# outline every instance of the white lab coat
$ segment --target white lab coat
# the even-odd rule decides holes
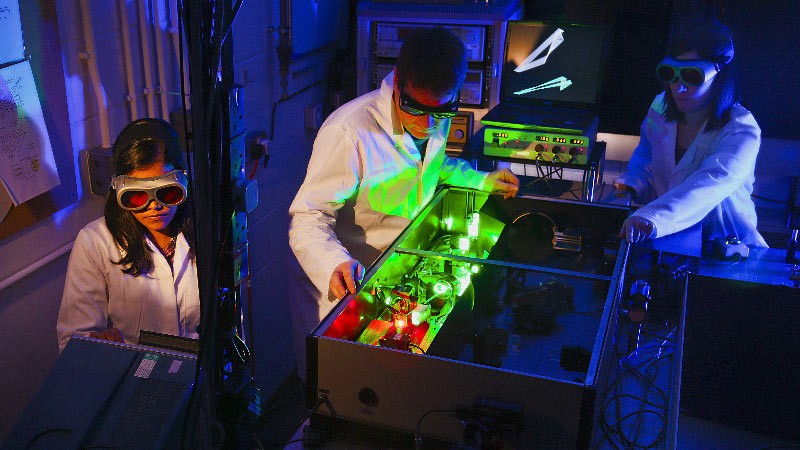
[[[138,343],[140,329],[178,336],[196,338],[200,317],[200,305],[195,261],[190,257],[188,244],[181,233],[177,238],[172,271],[166,259],[148,238],[147,242],[153,259],[153,268],[149,273],[134,277],[123,273],[121,266],[111,262],[121,260],[121,250],[114,241],[105,223],[106,218],[102,217],[90,223],[78,233],[70,256],[57,326],[59,350],[63,350],[72,334],[88,336],[91,331],[100,332],[113,326],[120,330],[126,343]]]
[[[651,220],[656,228],[656,238],[682,231],[702,221],[704,240],[720,236],[736,235],[746,245],[766,247],[766,243],[756,229],[756,214],[751,195],[753,188],[755,164],[760,145],[760,129],[751,113],[739,104],[734,105],[729,122],[719,129],[708,131],[703,127],[677,164],[675,158],[677,127],[676,122],[666,122],[662,115],[664,109],[663,92],[654,99],[641,128],[640,141],[631,158],[626,172],[615,181],[633,187],[640,202],[647,204],[633,214]]]
[[[482,189],[487,173],[473,170],[466,161],[447,157],[445,150],[450,121],[445,119],[430,138],[423,162],[410,134],[404,131],[392,103],[393,71],[383,80],[380,88],[357,98],[334,111],[318,131],[305,179],[289,209],[290,220],[289,242],[300,268],[289,262],[295,279],[290,289],[291,304],[295,321],[295,343],[302,346],[302,339],[334,306],[328,299],[329,281],[335,267],[352,258],[368,267],[394,240],[433,196],[440,183]]]

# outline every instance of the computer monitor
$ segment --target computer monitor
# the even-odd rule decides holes
[[[558,106],[590,109],[597,103],[600,90],[605,37],[604,28],[597,26],[523,21],[508,21],[499,101],[535,105]]]

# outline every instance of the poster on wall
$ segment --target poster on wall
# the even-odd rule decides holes
[[[18,0],[0,0],[0,40],[3,44],[0,47],[0,64],[16,61],[21,61],[24,57],[24,49]]]
[[[0,190],[0,197],[6,195],[7,199],[0,199],[0,206],[11,204],[18,205],[52,189],[60,184],[59,177],[29,61],[22,62],[0,69],[0,182],[3,186]],[[0,221],[5,218],[7,211],[0,210]]]

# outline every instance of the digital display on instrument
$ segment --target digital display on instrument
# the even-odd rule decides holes
[[[565,138],[554,137],[553,140],[553,142],[558,143],[566,143],[567,141],[567,139]]]
[[[536,136],[536,140],[542,142],[547,142],[549,141],[549,137],[547,136]]]
[[[508,133],[502,132],[493,132],[492,135],[492,137],[504,138],[508,138],[509,137]]]
[[[570,142],[570,144],[575,145],[583,145],[585,144],[585,140],[583,139],[571,139]]]

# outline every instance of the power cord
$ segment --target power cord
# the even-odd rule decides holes
[[[327,397],[323,395],[317,398],[316,402],[303,418],[298,422],[296,426],[292,427],[291,432],[282,442],[284,443],[279,447],[282,449],[294,442],[299,440],[290,440],[294,434],[295,430],[299,428],[304,422],[310,418],[312,414],[318,411],[319,407],[323,404],[327,405],[330,411],[333,415],[337,415],[330,401]],[[301,441],[303,439],[298,439]]]
[[[440,413],[455,414],[459,412],[454,409],[434,409],[428,411],[421,415],[417,422],[414,439],[415,447],[416,450],[422,450],[423,446],[423,442],[420,429],[422,421],[428,416],[432,414]]]

